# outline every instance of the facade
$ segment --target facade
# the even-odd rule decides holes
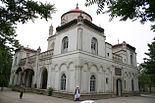
[[[80,87],[81,96],[84,95],[91,96],[96,95],[100,95],[101,98],[103,94],[104,95],[116,95],[121,96],[125,94],[134,94],[138,92],[138,75],[135,48],[125,42],[119,44],[113,45],[105,42],[106,37],[104,34],[104,28],[99,27],[92,23],[92,18],[90,15],[76,7],[76,8],[65,13],[61,17],[61,26],[56,28],[56,32],[57,33],[53,34],[53,26],[51,25],[49,29],[48,46],[48,50],[42,53],[40,47],[36,50],[24,47],[20,49],[16,50],[11,72],[10,85],[13,86],[17,86],[23,83],[29,88],[47,89],[51,87],[53,88],[55,93],[74,94],[76,86]]]

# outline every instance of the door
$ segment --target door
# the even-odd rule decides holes
[[[116,91],[117,89],[116,93],[117,91],[117,96],[121,96],[122,94],[122,83],[120,79],[117,79],[116,84],[117,85],[116,88],[117,86]]]

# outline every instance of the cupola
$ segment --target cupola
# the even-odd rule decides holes
[[[82,10],[79,9],[78,4],[77,4],[75,9],[69,11],[65,13],[61,16],[61,25],[62,25],[71,21],[75,19],[79,19],[77,18],[81,15],[83,18],[84,19],[85,19],[91,22],[92,21],[92,17],[87,13]]]

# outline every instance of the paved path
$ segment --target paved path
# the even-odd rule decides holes
[[[0,103],[79,103],[79,101],[73,102],[75,101],[71,100],[59,98],[48,96],[42,95],[31,93],[24,93],[23,99],[19,99],[19,92],[12,91],[8,90],[4,90],[2,93],[0,90]],[[95,99],[96,103],[155,103],[155,96],[150,96],[142,95],[144,96],[140,96],[124,97],[120,97],[105,99],[100,100],[96,100]]]

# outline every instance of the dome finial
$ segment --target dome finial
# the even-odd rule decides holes
[[[77,2],[76,7],[76,9],[79,9],[78,4]]]

